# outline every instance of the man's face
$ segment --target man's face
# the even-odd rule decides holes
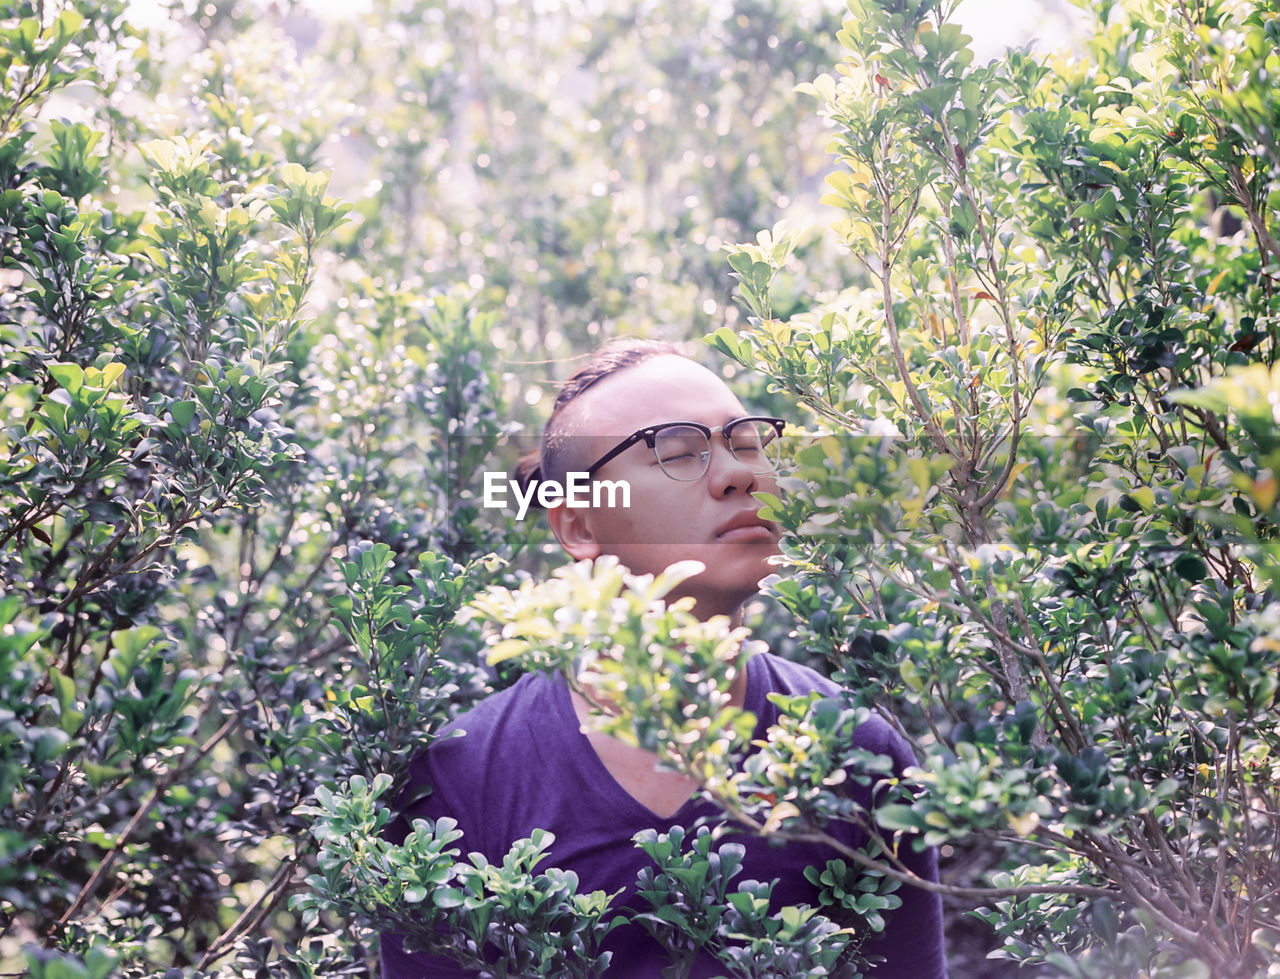
[[[695,597],[698,615],[733,614],[757,590],[759,581],[772,570],[767,559],[778,552],[779,529],[755,516],[761,504],[750,495],[759,491],[778,492],[772,475],[756,475],[733,455],[719,433],[713,435],[709,468],[701,478],[687,482],[670,479],[658,465],[653,450],[642,441],[605,464],[595,475],[600,480],[626,480],[630,485],[630,507],[561,511],[562,518],[582,520],[580,528],[553,520],[562,544],[577,559],[613,554],[635,573],[656,573],[679,560],[701,560],[707,570],[683,584],[677,594]],[[631,366],[596,383],[570,405],[565,419],[567,432],[579,440],[584,465],[601,456],[638,429],[663,422],[692,421],[716,428],[747,413],[725,383],[709,370],[678,356],[662,356]]]

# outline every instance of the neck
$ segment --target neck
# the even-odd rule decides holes
[[[744,706],[747,687],[747,672],[745,662],[735,664],[736,671],[728,689],[730,706],[740,708]],[[594,698],[587,693],[582,693],[571,685],[570,694],[573,701],[580,714],[585,717],[583,712],[600,711],[611,712],[608,703]]]
[[[731,603],[705,596],[701,597],[694,595],[695,603],[691,611],[700,621],[705,622],[714,617],[721,616],[728,618],[731,628],[738,628],[742,623],[745,600]],[[670,598],[678,597],[678,593],[673,593]]]
[[[727,608],[721,607],[712,607],[712,603],[706,599],[697,600],[692,612],[700,621],[705,622],[716,616],[728,617],[730,629],[736,629],[742,625],[743,617],[743,601]],[[741,708],[745,702],[746,684],[745,663],[739,663],[737,671],[728,691],[730,695],[730,705]]]
[[[740,708],[744,706],[747,687],[747,673],[745,661],[737,664],[737,671],[729,690],[731,706]]]

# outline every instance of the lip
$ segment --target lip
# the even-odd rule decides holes
[[[719,527],[715,535],[716,540],[724,541],[762,539],[772,540],[776,534],[772,524],[760,518],[755,511],[745,511],[734,516]]]

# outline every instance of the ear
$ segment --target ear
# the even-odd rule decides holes
[[[600,544],[594,533],[590,519],[591,509],[583,507],[569,507],[562,502],[548,510],[547,515],[552,530],[563,549],[575,560],[593,559],[599,556],[601,552]]]

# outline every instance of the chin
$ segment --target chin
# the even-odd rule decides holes
[[[749,600],[760,594],[760,581],[775,570],[771,567],[766,567],[755,576],[748,576],[737,581],[717,583],[717,587],[700,592],[697,597],[700,607],[714,608],[717,614],[736,615]]]

